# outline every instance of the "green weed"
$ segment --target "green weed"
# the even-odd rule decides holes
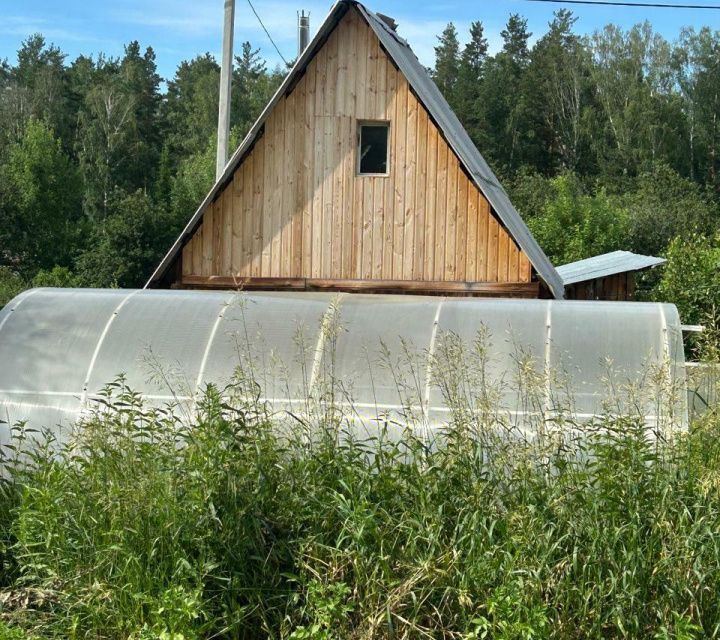
[[[243,375],[227,389],[206,388],[192,420],[175,407],[151,408],[120,379],[107,387],[95,411],[66,443],[16,428],[2,463],[8,473],[0,488],[0,637],[112,638],[182,640],[205,638],[271,638],[297,640],[448,638],[460,640],[554,638],[710,638],[720,636],[720,422],[711,410],[684,435],[645,424],[637,412],[610,413],[582,424],[573,420],[571,408],[559,410],[566,399],[551,399],[555,421],[550,421],[544,375],[518,350],[516,371],[503,383],[524,385],[524,411],[537,417],[538,438],[523,437],[497,408],[500,389],[484,383],[486,351],[481,342],[465,348],[449,335],[440,341],[435,364],[437,372],[466,371],[467,381],[436,379],[452,409],[448,426],[432,444],[407,429],[402,440],[389,437],[399,426],[391,418],[378,422],[374,438],[359,438],[347,411],[334,406],[331,385],[323,393],[324,408],[304,416],[273,414]]]

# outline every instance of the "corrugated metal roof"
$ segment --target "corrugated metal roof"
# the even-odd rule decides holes
[[[620,250],[559,266],[557,270],[565,285],[577,283],[626,272],[638,271],[659,265],[667,262],[664,258],[642,255]]]
[[[206,205],[214,200],[218,193],[251,148],[260,132],[269,113],[282,96],[291,91],[296,81],[350,6],[356,6],[376,34],[390,57],[406,77],[412,89],[432,118],[474,182],[488,200],[498,218],[526,255],[555,298],[564,298],[564,286],[561,277],[537,243],[497,179],[441,93],[407,43],[377,15],[353,0],[339,0],[333,7],[310,44],[294,65],[274,96],[230,160],[224,172],[148,282],[145,287],[162,277],[187,238],[192,235]]]

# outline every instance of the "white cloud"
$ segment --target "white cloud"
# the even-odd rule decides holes
[[[199,0],[170,2],[169,0],[161,0],[150,3],[146,3],[136,0],[131,0],[123,9],[112,11],[111,18],[113,22],[130,24],[155,28],[161,28],[177,34],[196,36],[202,36],[221,28],[221,14],[222,8],[219,3],[206,0]]]
[[[124,8],[115,12],[112,17],[114,21],[164,30],[180,39],[212,39],[211,53],[217,57],[219,53],[222,30],[222,3],[218,0],[152,0],[125,0]],[[297,12],[300,7],[311,14],[311,34],[315,33],[333,5],[332,0],[261,0],[253,3],[267,29],[285,57],[291,59],[295,57],[297,36]],[[434,50],[438,37],[448,22],[445,16],[457,15],[457,7],[450,3],[445,12],[438,5],[433,6],[433,16],[419,20],[416,15],[399,11],[388,11],[398,21],[398,33],[408,41],[421,62],[427,66],[433,66],[435,57]],[[239,51],[240,43],[247,40],[260,50],[269,67],[282,63],[255,16],[246,2],[237,0],[235,19],[235,50]],[[486,34],[492,53],[501,47],[500,33],[502,25],[486,25]],[[454,20],[462,46],[467,39],[470,22]]]
[[[130,0],[124,10],[114,12],[112,20],[151,27],[161,27],[178,34],[194,36],[204,36],[221,33],[223,20],[222,3],[215,0],[157,0],[148,7],[140,0]],[[267,29],[275,40],[294,40],[297,22],[296,15],[299,3],[285,0],[278,0],[268,2],[256,3],[256,8]],[[237,38],[248,39],[250,34],[261,34],[266,38],[257,19],[246,2],[236,2],[235,33]],[[331,3],[315,0],[310,2],[304,1],[300,3],[305,10],[310,10],[312,22],[317,26],[328,13]]]
[[[24,38],[36,33],[41,33],[47,40],[89,42],[99,42],[99,39],[89,34],[84,29],[71,30],[54,26],[46,19],[36,17],[22,16],[4,16],[0,25],[0,33],[7,35],[19,36]]]

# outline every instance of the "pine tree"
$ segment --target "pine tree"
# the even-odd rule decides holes
[[[458,34],[454,25],[451,21],[446,27],[438,38],[439,43],[435,48],[436,61],[433,76],[435,82],[447,100],[453,107],[455,102],[455,91],[459,73],[460,60]]]
[[[482,111],[481,115],[483,122],[487,123],[485,134],[488,153],[494,161],[497,169],[507,174],[513,174],[525,161],[524,155],[533,132],[528,126],[525,99],[522,89],[522,81],[529,59],[528,41],[531,34],[527,30],[527,21],[516,14],[509,17],[506,27],[501,33],[503,40],[503,48],[496,56],[487,62],[478,102]]]
[[[521,67],[526,65],[529,60],[529,50],[528,45],[529,39],[532,34],[527,29],[527,20],[516,14],[511,14],[505,28],[501,33],[503,40],[503,51],[513,63]]]
[[[524,92],[527,96],[528,116],[537,135],[534,163],[539,170],[547,174],[575,168],[580,160],[581,151],[585,137],[582,128],[582,113],[589,101],[588,60],[579,37],[571,31],[576,20],[570,11],[562,9],[555,13],[548,32],[539,40],[533,49],[524,84]]]
[[[156,203],[166,209],[170,208],[172,185],[172,170],[170,156],[169,147],[166,143],[162,148],[158,165],[157,176],[153,186],[153,198]]]
[[[125,175],[121,177],[120,184],[129,192],[139,188],[145,189],[149,187],[157,169],[162,145],[161,139],[163,127],[159,117],[161,100],[159,89],[160,77],[157,73],[154,50],[149,46],[142,55],[138,41],[132,41],[125,48],[125,54],[120,63],[119,72],[124,89],[132,103],[133,140],[132,144],[136,157],[134,162],[126,167]]]
[[[184,61],[178,66],[174,78],[168,82],[164,118],[168,128],[167,141],[173,166],[176,167],[180,160],[196,153],[201,153],[205,148],[210,137],[216,133],[219,93],[219,83],[220,67],[212,55],[207,53],[188,61]]]
[[[488,50],[488,42],[484,35],[484,30],[481,22],[472,22],[470,29],[470,39],[464,48],[460,59],[456,97],[456,113],[470,135],[478,145],[482,146],[481,118],[477,106]]]
[[[232,111],[231,124],[244,134],[248,130],[270,97],[267,93],[266,88],[267,70],[264,62],[259,54],[259,49],[253,50],[251,43],[246,41],[242,45],[241,55],[235,57],[235,69],[233,74]]]
[[[22,42],[17,54],[19,63],[10,71],[7,88],[8,94],[3,97],[5,116],[3,125],[9,128],[11,142],[18,141],[24,133],[27,121],[31,118],[45,121],[64,143],[68,146],[71,139],[70,132],[72,118],[67,108],[66,82],[64,61],[66,56],[59,48],[53,45],[47,45],[43,35],[34,34]]]
[[[473,21],[470,27],[470,40],[465,46],[461,57],[460,68],[464,74],[462,79],[469,82],[479,82],[481,79],[483,67],[487,57],[488,49],[488,42],[484,35],[484,28],[481,22]]]

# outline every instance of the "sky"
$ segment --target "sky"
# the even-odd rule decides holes
[[[7,0],[0,0],[0,58],[15,64],[17,49],[24,38],[39,32],[68,55],[68,63],[81,54],[122,56],[124,43],[137,39],[143,48],[149,45],[155,50],[159,74],[166,79],[172,78],[178,63],[208,51],[219,58],[222,36],[223,0]],[[421,61],[428,66],[433,65],[436,37],[450,20],[454,22],[463,41],[472,20],[482,20],[492,53],[500,47],[500,33],[510,13],[518,13],[526,17],[534,39],[544,33],[554,11],[564,5],[524,0],[368,0],[364,3],[371,9],[392,16],[399,24],[398,32],[406,38]],[[649,20],[657,32],[674,41],[682,26],[706,26],[720,31],[720,10],[678,9],[566,5],[577,17],[576,32],[590,34],[611,21],[627,29],[636,23]],[[297,13],[300,8],[310,12],[311,30],[313,34],[333,3],[327,0],[252,0],[255,7],[286,60],[295,58]],[[248,40],[259,49],[271,68],[280,62],[280,58],[265,35],[246,0],[236,0],[235,49],[239,50],[241,42]],[[720,0],[673,0],[683,3],[719,6]]]

